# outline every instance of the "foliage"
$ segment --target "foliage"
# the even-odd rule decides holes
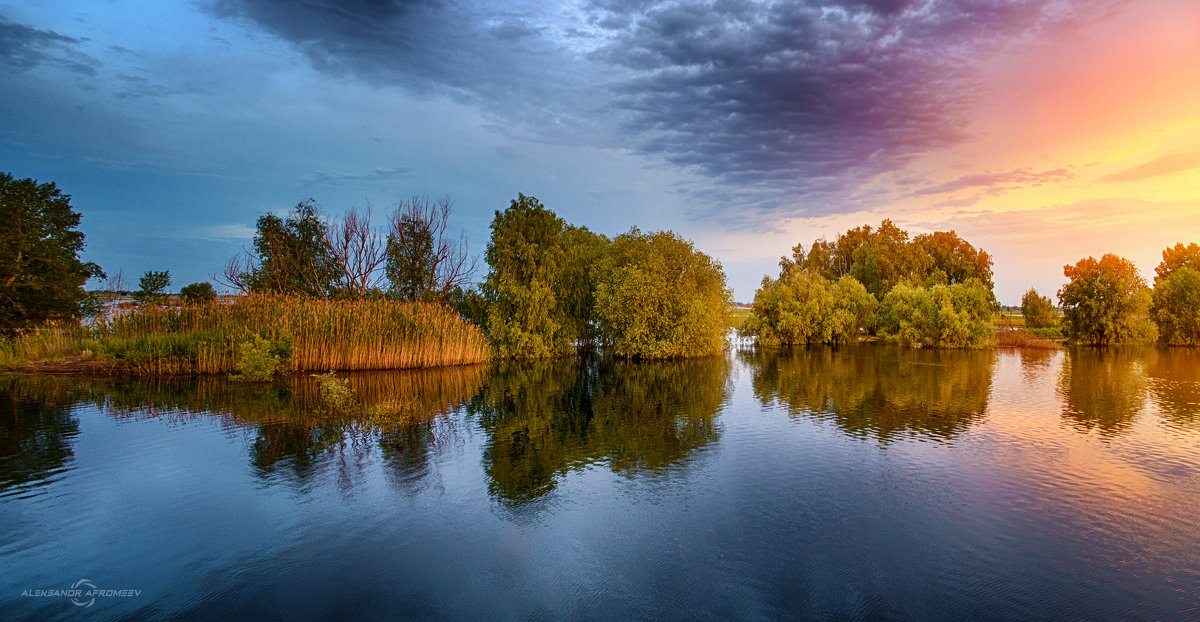
[[[469,258],[465,236],[456,241],[447,236],[448,223],[453,204],[447,198],[434,203],[423,197],[414,197],[397,205],[390,218],[391,225],[386,244],[386,275],[391,284],[390,295],[402,300],[431,302],[448,300],[453,292],[467,283],[475,269],[475,262]]]
[[[168,271],[146,271],[139,280],[139,290],[133,294],[133,298],[142,305],[164,305],[170,296],[164,291],[172,282]]]
[[[1158,328],[1160,341],[1169,345],[1200,346],[1200,245],[1194,243],[1184,246],[1181,242],[1162,251],[1162,262],[1156,267],[1152,300],[1152,318]]]
[[[948,286],[940,284],[927,288],[911,286],[903,283],[892,289],[881,303],[877,317],[877,332],[887,341],[910,347],[977,348],[992,345],[995,340],[995,332],[989,320],[994,308],[990,291],[981,281],[973,280]]]
[[[257,219],[252,251],[240,258],[234,257],[223,271],[222,280],[241,291],[265,294],[296,295],[328,299],[337,295],[344,276],[328,243],[329,227],[311,200],[301,202],[284,218],[268,213]]]
[[[815,271],[793,267],[788,269],[777,279],[764,278],[762,286],[756,293],[751,315],[739,331],[741,335],[754,337],[758,343],[767,345],[832,344],[852,342],[858,338],[861,329],[871,324],[878,303],[855,278],[846,276],[833,283]]]
[[[598,326],[596,322],[596,290],[601,276],[600,271],[602,262],[613,243],[606,237],[592,232],[586,228],[567,225],[561,237],[564,250],[564,261],[556,289],[564,311],[564,328],[569,338],[580,348],[589,348],[599,339]]]
[[[1106,254],[1099,260],[1089,256],[1072,265],[1064,265],[1064,273],[1069,282],[1057,293],[1063,309],[1062,326],[1064,334],[1072,342],[1091,345],[1106,345],[1152,341],[1156,338],[1156,329],[1149,319],[1151,291],[1133,263],[1126,259],[1112,254]]]
[[[671,232],[641,233],[636,228],[616,238],[601,264],[595,299],[596,318],[603,344],[609,353],[624,358],[658,359],[708,355],[720,352],[724,345],[732,294],[726,287],[725,276],[720,264],[707,255],[696,250],[691,243]]]
[[[1030,328],[1047,328],[1057,326],[1058,322],[1057,310],[1049,297],[1039,295],[1035,288],[1031,288],[1023,295],[1021,307],[1026,326]]]
[[[197,282],[183,287],[180,292],[180,296],[184,304],[191,305],[211,303],[216,300],[216,294],[211,284],[207,282]]]
[[[1160,339],[1168,345],[1178,345],[1195,346],[1200,345],[1200,270],[1189,266],[1176,268],[1165,277],[1156,278],[1152,301],[1153,319],[1158,328]]]
[[[39,325],[47,321],[77,318],[86,295],[82,288],[89,277],[105,278],[103,271],[94,262],[83,263],[78,257],[84,248],[84,234],[76,230],[80,221],[80,214],[72,210],[69,195],[62,194],[53,182],[39,184],[31,179],[14,180],[10,173],[0,173],[0,301],[0,332],[6,333]]]
[[[940,284],[949,285],[964,283],[973,279],[982,283],[988,291],[992,291],[992,260],[989,254],[962,239],[953,231],[938,231],[909,239],[908,232],[886,219],[876,228],[866,225],[847,230],[831,242],[822,238],[815,241],[806,254],[802,245],[794,246],[791,258],[781,260],[781,267],[785,272],[792,265],[815,271],[831,282],[846,276],[854,276],[874,296],[880,300],[898,284],[905,281],[929,287]]]
[[[239,349],[239,358],[236,366],[238,373],[233,376],[234,379],[249,381],[264,381],[283,371],[290,363],[292,343],[290,339],[267,340],[256,334],[249,340],[242,343]]]
[[[348,379],[339,378],[331,371],[325,374],[314,375],[318,382],[322,400],[326,406],[336,411],[344,411],[354,404],[354,391],[350,388]]]
[[[556,287],[562,273],[566,254],[563,247],[562,237],[566,228],[564,221],[534,198],[519,194],[504,212],[497,211],[491,224],[492,235],[486,253],[489,273],[481,288],[486,310],[486,329],[498,355],[503,358],[538,358],[568,354],[573,350],[568,318]]]

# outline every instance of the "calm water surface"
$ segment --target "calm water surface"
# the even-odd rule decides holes
[[[932,352],[860,347],[737,352],[726,357],[661,364],[562,361],[351,377],[360,405],[342,414],[325,408],[311,377],[274,387],[215,382],[119,383],[48,377],[0,377],[0,617],[19,619],[347,619],[356,617],[430,619],[1200,619],[1200,351]]]

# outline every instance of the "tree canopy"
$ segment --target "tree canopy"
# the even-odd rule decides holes
[[[77,230],[81,216],[70,206],[70,196],[62,193],[53,182],[40,184],[30,178],[15,180],[10,173],[0,173],[0,333],[39,325],[47,321],[77,318],[81,313],[81,304],[88,298],[82,287],[90,277],[105,278],[104,273],[96,263],[80,261],[79,255],[84,249],[84,234]]]
[[[1200,346],[1200,246],[1193,242],[1187,246],[1179,243],[1162,251],[1162,262],[1157,266],[1152,299],[1152,318],[1158,328],[1161,341],[1169,345]]]
[[[1057,293],[1063,310],[1062,324],[1064,333],[1071,342],[1092,345],[1109,345],[1153,341],[1157,332],[1149,317],[1151,302],[1151,291],[1135,265],[1131,261],[1113,254],[1105,254],[1099,261],[1090,256],[1080,260],[1074,265],[1064,265],[1064,274],[1070,281]]]
[[[720,264],[709,256],[695,249],[692,243],[669,231],[643,233],[635,228],[617,237],[601,264],[600,277],[595,296],[596,317],[603,343],[611,354],[624,358],[659,359],[709,355],[720,352],[724,347],[732,294],[726,287],[725,276]]]
[[[880,300],[898,284],[902,282],[928,287],[939,284],[952,285],[975,279],[984,285],[990,293],[993,288],[992,259],[989,254],[965,241],[953,231],[938,231],[913,237],[886,218],[877,228],[865,225],[848,230],[831,241],[822,238],[814,241],[807,254],[801,244],[793,248],[792,257],[783,259],[782,266],[795,265],[816,271],[831,282],[848,275],[862,283],[871,294]]]
[[[891,290],[881,303],[876,321],[877,333],[886,340],[909,347],[976,348],[991,345],[995,342],[995,331],[989,319],[994,308],[991,292],[982,282],[972,279],[965,282],[951,285],[939,284],[926,288],[902,283]]]

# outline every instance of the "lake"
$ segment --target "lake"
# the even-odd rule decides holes
[[[863,344],[851,347],[736,351],[722,357],[667,363],[568,360],[349,376],[359,403],[344,412],[325,407],[317,382],[306,375],[278,385],[245,385],[214,380],[125,382],[42,376],[0,376],[0,617],[16,619],[693,619],[1200,619],[1200,352],[1192,350],[924,351]]]

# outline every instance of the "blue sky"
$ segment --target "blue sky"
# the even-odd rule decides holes
[[[250,241],[256,217],[312,197],[328,215],[370,205],[379,224],[395,201],[415,195],[451,198],[474,253],[483,254],[492,215],[520,192],[536,197],[567,220],[613,236],[630,228],[674,229],[723,262],[738,300],[750,300],[759,280],[793,244],[890,217],[914,233],[951,228],[996,256],[997,294],[1011,303],[1031,284],[1051,293],[1061,282],[1061,265],[1087,254],[1122,251],[1149,273],[1163,246],[1198,239],[1196,197],[1186,181],[1200,166],[1200,117],[1195,110],[1197,37],[1172,30],[1196,15],[1195,5],[1177,1],[1115,2],[939,0],[715,1],[588,0],[581,2],[328,1],[218,0],[195,2],[0,2],[0,90],[0,170],[57,184],[74,198],[88,241],[86,258],[133,281],[146,269],[170,269],[176,287],[210,277]],[[1034,113],[1060,104],[1051,85],[1083,75],[1101,43],[1142,61],[1107,79],[1154,95],[1105,107],[1094,102],[1035,118]],[[1172,164],[1146,182],[1129,172],[1161,160]],[[1069,242],[1037,233],[1053,226],[1074,226]]]

